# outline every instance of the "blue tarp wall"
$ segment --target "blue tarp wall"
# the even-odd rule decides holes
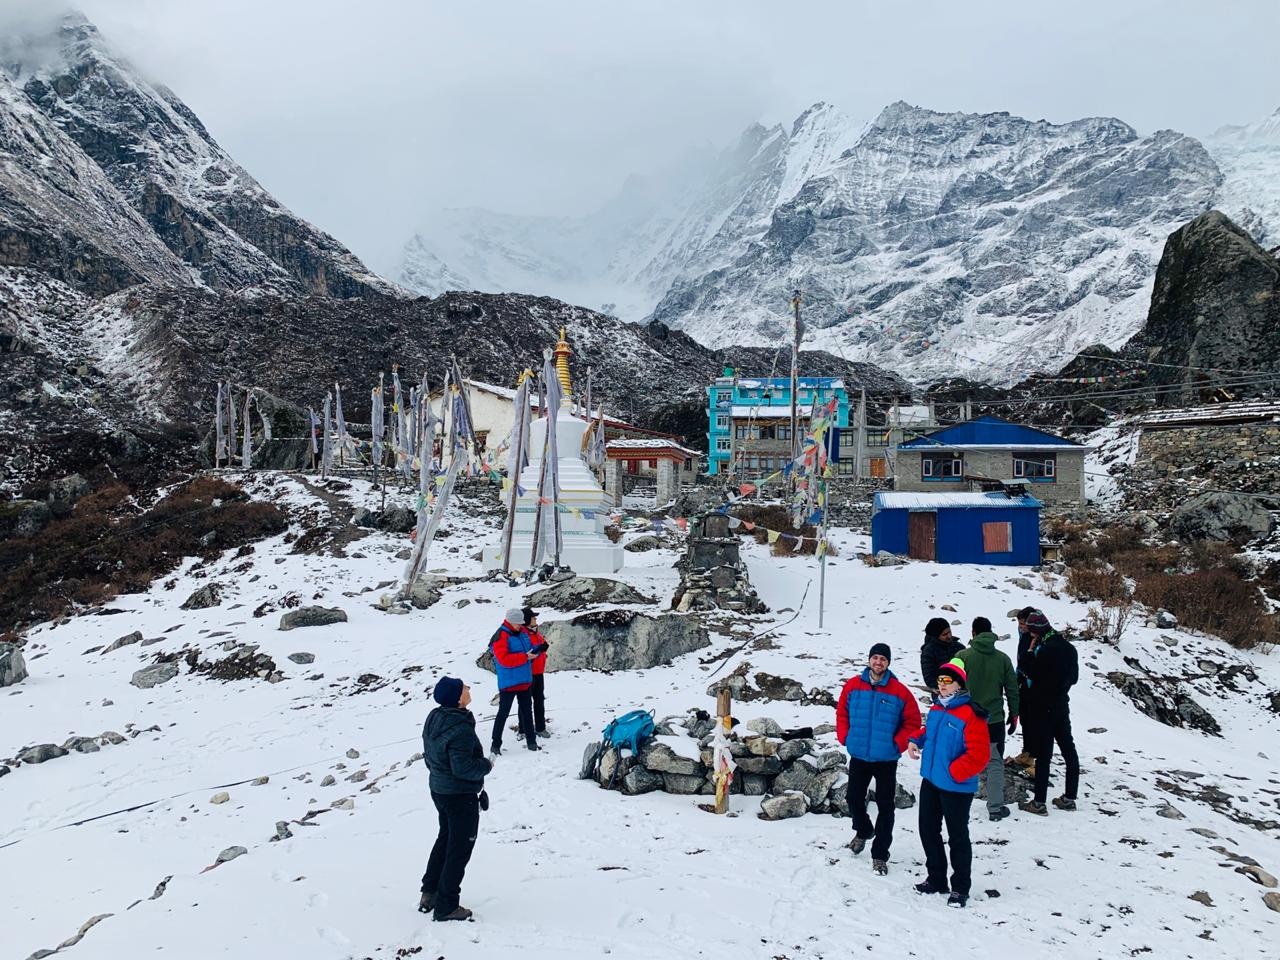
[[[932,510],[916,508],[914,512],[937,512],[936,561],[942,563],[961,563],[1035,566],[1040,563],[1040,505],[1033,501],[1025,506],[1006,506],[997,508],[940,506]],[[872,517],[872,552],[886,551],[904,556],[908,554],[908,515],[914,510],[907,508],[884,508],[877,511]],[[1012,522],[1012,551],[1007,553],[985,553],[984,548],[983,524],[990,522]]]

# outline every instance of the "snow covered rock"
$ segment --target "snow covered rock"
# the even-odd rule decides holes
[[[766,797],[761,803],[760,819],[771,820],[779,820],[802,816],[808,812],[809,806],[809,801],[805,794],[800,792],[791,792],[780,795]]]
[[[415,609],[428,609],[440,600],[442,596],[441,586],[433,577],[425,576],[414,581],[409,592],[409,601]]]
[[[676,773],[662,773],[663,785],[664,792],[677,795],[694,795],[710,791],[704,790],[709,783],[704,775],[699,775]]]
[[[0,643],[0,687],[12,686],[27,678],[28,674],[24,658],[20,647],[11,643]]]
[[[295,664],[304,665],[313,663],[315,659],[315,655],[308,652],[296,652],[288,655],[288,659]]]
[[[48,760],[66,756],[69,751],[51,743],[33,746],[23,751],[18,755],[18,759],[24,763],[31,764],[40,764]]]
[[[603,578],[583,577],[573,577],[538,591],[526,598],[525,604],[536,609],[549,608],[560,611],[578,610],[594,604],[651,604],[655,602],[652,598],[646,597],[627,584],[620,581]]]
[[[1196,496],[1175,508],[1170,517],[1170,526],[1175,534],[1185,541],[1205,540],[1246,542],[1268,536],[1273,528],[1273,522],[1269,512],[1256,497],[1240,494],[1211,492]]]
[[[348,621],[347,613],[338,607],[328,608],[317,606],[304,606],[287,612],[282,615],[278,629],[283,630],[290,630],[301,627],[308,627],[328,625]]]
[[[661,548],[664,544],[658,537],[651,535],[641,535],[623,546],[627,552],[638,553],[647,552],[652,550]]]
[[[212,582],[202,586],[192,593],[182,605],[180,609],[189,610],[203,609],[217,606],[221,601],[222,584]]]
[[[1192,727],[1214,736],[1221,736],[1221,727],[1210,713],[1181,689],[1181,685],[1175,680],[1145,679],[1120,671],[1111,671],[1105,678],[1130,699],[1141,712],[1165,725],[1173,727]]]
[[[218,855],[215,862],[219,864],[228,862],[248,853],[246,848],[242,846],[231,846],[221,851]]]
[[[757,717],[747,721],[745,725],[746,729],[764,736],[779,738],[783,736],[783,731],[780,725],[772,719],[767,717]]]
[[[565,670],[627,670],[648,668],[669,662],[679,656],[709,646],[710,640],[707,631],[696,618],[672,614],[650,617],[631,610],[607,610],[587,613],[566,621],[554,621],[545,625],[543,632],[550,645],[547,666],[549,672]],[[484,669],[492,670],[492,662],[486,651],[476,663]]]
[[[179,669],[176,662],[165,662],[151,665],[135,672],[132,677],[130,683],[136,687],[148,689],[170,681],[178,675]]]
[[[705,776],[706,770],[700,761],[677,754],[669,745],[651,740],[640,752],[640,764],[652,772]]]
[[[143,639],[143,634],[139,631],[135,631],[117,639],[103,649],[100,655],[105,655],[126,646],[140,643]]]
[[[629,795],[637,795],[663,789],[665,784],[662,774],[654,772],[641,766],[635,766],[622,779],[622,792]]]
[[[225,791],[220,791],[211,796],[210,801],[211,804],[218,805],[224,804],[230,800],[229,792]]]

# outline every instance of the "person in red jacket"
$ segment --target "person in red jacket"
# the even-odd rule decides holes
[[[965,907],[970,890],[972,853],[968,829],[970,808],[978,787],[980,772],[986,768],[991,754],[986,710],[969,699],[965,667],[959,659],[942,664],[937,671],[937,700],[930,709],[924,732],[911,738],[909,753],[912,759],[920,759],[922,780],[919,801],[919,833],[926,857],[927,879],[915,887],[920,894],[950,893],[948,906]],[[950,887],[946,878],[947,854],[941,834],[945,820],[952,873]]]
[[[547,642],[539,630],[537,610],[526,606],[523,610],[526,631],[533,645],[533,650],[538,654],[532,662],[532,683],[531,688],[534,724],[537,737],[545,738],[550,736],[546,726],[544,677],[547,657]]]
[[[531,705],[532,663],[537,655],[524,628],[524,615],[520,607],[507,610],[506,619],[490,640],[490,647],[495,663],[499,692],[499,706],[492,733],[491,755],[501,755],[503,729],[514,701],[518,703],[519,728],[528,748],[535,751],[540,749],[536,742]]]

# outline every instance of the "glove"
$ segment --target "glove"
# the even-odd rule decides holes
[[[486,791],[482,790],[478,796],[479,807],[481,811],[488,811],[490,803],[489,797]]]
[[[540,655],[548,650],[549,644],[545,642],[534,645],[530,651],[536,655]]]
[[[1018,726],[1019,717],[1016,715],[1012,715],[1009,719],[1007,726],[1007,731],[1009,735],[1014,734]]]

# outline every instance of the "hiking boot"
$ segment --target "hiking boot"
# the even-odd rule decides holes
[[[1000,808],[989,811],[989,820],[994,822],[1002,820],[1011,814],[1010,808],[1007,806],[1001,806]]]
[[[470,920],[473,914],[471,910],[461,906],[457,906],[454,910],[447,914],[434,913],[433,918],[436,921],[463,921]]]
[[[1077,807],[1075,799],[1059,796],[1052,801],[1054,807],[1061,810],[1068,811],[1076,811]]]
[[[551,735],[549,731],[545,729],[536,731],[536,736],[539,738],[546,739],[550,737]]]
[[[527,749],[531,751],[540,751],[542,748],[535,742],[531,742],[527,745]]]
[[[888,872],[888,865],[886,860],[880,859],[873,859],[873,871],[878,875],[885,876]]]
[[[427,892],[423,891],[421,895],[418,907],[418,911],[425,914],[433,911],[436,897],[434,892]]]
[[[1019,803],[1020,810],[1040,816],[1047,816],[1047,808],[1044,803],[1032,800],[1028,801],[1023,801]]]
[[[952,892],[949,897],[947,903],[948,907],[962,908],[966,907],[968,896],[957,892]]]
[[[1016,766],[1025,768],[1033,765],[1035,761],[1034,755],[1024,751],[1018,755],[1010,758],[1005,762],[1009,765]]]
[[[949,888],[945,883],[941,884],[936,884],[930,880],[926,880],[915,885],[915,890],[922,894],[944,894],[949,892]]]
[[[491,744],[491,755],[501,755],[502,751],[500,744]]]
[[[855,836],[849,843],[847,846],[855,855],[860,854],[865,847],[866,843],[866,839],[861,837]]]

